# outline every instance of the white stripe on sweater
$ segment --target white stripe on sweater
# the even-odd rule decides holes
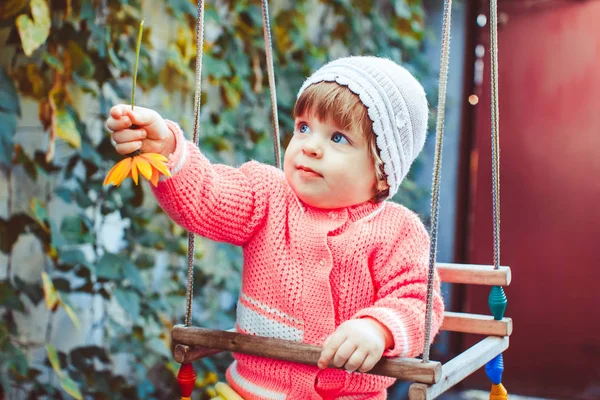
[[[300,342],[303,340],[304,332],[301,330],[285,324],[258,313],[245,305],[241,302],[238,302],[237,309],[237,324],[240,330],[249,334],[267,337],[289,340]]]
[[[405,357],[408,352],[409,348],[409,344],[406,329],[404,324],[402,320],[398,318],[398,317],[394,312],[387,308],[382,307],[377,309],[377,311],[388,315],[388,318],[392,320],[396,320],[401,331],[403,340],[403,348],[400,357]]]
[[[244,293],[243,292],[240,296],[244,301],[249,303],[258,308],[270,314],[272,314],[287,320],[295,324],[300,324],[301,321],[281,311],[271,307],[249,296]]]
[[[240,388],[247,392],[265,399],[280,400],[278,399],[285,400],[286,397],[285,394],[263,388],[249,381],[240,375],[237,369],[237,361],[234,361],[231,366],[229,371],[231,377]]]

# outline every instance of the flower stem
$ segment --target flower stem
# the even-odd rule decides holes
[[[131,99],[131,105],[133,111],[135,102],[135,92],[137,80],[137,76],[139,57],[141,46],[142,37],[144,20],[141,20],[140,25],[137,41],[135,61],[133,75],[133,79]]]

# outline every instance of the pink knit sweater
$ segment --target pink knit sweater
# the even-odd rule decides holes
[[[238,300],[236,329],[240,332],[319,345],[345,320],[370,316],[385,325],[393,334],[394,344],[384,355],[413,357],[421,353],[424,337],[424,323],[429,244],[428,236],[418,216],[404,207],[391,202],[366,203],[344,209],[326,210],[312,208],[298,200],[279,169],[251,161],[238,168],[211,164],[190,141],[186,141],[177,124],[167,122],[176,137],[177,146],[169,161],[172,177],[162,181],[154,191],[159,203],[173,220],[190,231],[210,239],[242,246],[244,253],[241,294]],[[334,369],[327,369],[239,354],[234,354],[235,360],[227,372],[228,383],[246,399],[291,399],[298,400],[321,399],[386,399],[386,390],[395,380],[391,378]],[[443,304],[436,279],[432,333],[436,334],[442,321]]]

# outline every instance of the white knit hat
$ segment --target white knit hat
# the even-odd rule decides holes
[[[424,89],[418,81],[404,68],[389,59],[367,56],[354,56],[335,60],[323,66],[307,79],[299,90],[298,97],[310,85],[324,81],[334,81],[341,85],[346,86],[357,95],[368,110],[368,114],[373,123],[373,130],[377,138],[377,142],[389,187],[389,198],[394,195],[408,172],[411,165],[422,149],[425,142],[428,118],[428,106]]]

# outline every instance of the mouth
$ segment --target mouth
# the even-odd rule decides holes
[[[322,175],[310,168],[302,165],[298,165],[297,168],[300,171],[305,175],[309,176],[322,177]]]

